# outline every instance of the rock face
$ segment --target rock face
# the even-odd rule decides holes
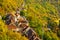
[[[40,38],[37,36],[36,32],[33,29],[29,27],[29,24],[28,21],[26,20],[27,19],[21,16],[17,12],[14,17],[10,15],[7,15],[8,16],[8,19],[6,19],[6,23],[8,25],[8,28],[9,30],[13,30],[14,31],[22,33],[24,35],[30,40],[40,40]],[[11,18],[13,17],[14,22],[13,23]],[[10,18],[10,16],[12,17]],[[16,22],[15,20],[17,20]],[[7,21],[8,20],[8,22]],[[17,16],[16,16],[17,15]],[[19,17],[18,17],[19,16]],[[9,19],[10,19],[10,20]],[[8,24],[9,23],[9,24]]]
[[[0,18],[1,19],[2,19],[1,15]]]

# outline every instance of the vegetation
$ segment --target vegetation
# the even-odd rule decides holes
[[[0,20],[0,40],[28,40],[26,37],[21,35],[21,33],[14,32],[10,30],[8,30],[7,25],[6,26],[2,20]]]
[[[54,4],[54,3],[50,3],[51,2],[45,1],[43,0],[42,2],[41,0],[0,0],[0,15],[3,16],[6,14],[6,11],[8,13],[8,12],[16,11],[17,8],[19,7],[21,7],[21,4],[25,3],[24,10],[21,10],[21,13],[20,13],[22,16],[25,16],[26,18],[29,21],[30,27],[33,28],[37,33],[38,36],[44,40],[59,40],[60,37],[60,28],[59,27],[60,14],[59,13],[60,11],[59,10],[60,8],[59,7],[60,7],[60,3],[58,3],[59,5],[58,7],[56,7],[57,3]],[[24,40],[27,39],[24,36],[21,36],[21,34],[18,33],[15,33],[10,30],[7,29],[7,26],[5,30],[5,25],[4,22],[2,22],[2,19],[0,25],[2,25],[0,27],[1,34],[0,34],[1,35],[0,38],[1,40],[5,40],[6,39],[6,40],[12,40],[13,39],[13,40],[20,40],[21,39],[21,40]],[[49,29],[51,29],[49,30]],[[7,33],[7,32],[9,32]],[[13,36],[13,35],[15,35]],[[20,36],[18,37],[18,36]],[[60,2],[60,1],[59,1]],[[56,5],[55,4],[56,4]],[[1,24],[2,23],[2,24]],[[4,39],[3,38],[4,38]],[[22,38],[22,39],[21,39]]]

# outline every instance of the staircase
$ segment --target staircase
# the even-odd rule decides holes
[[[40,39],[35,31],[30,27],[29,28],[29,24],[26,19],[27,18],[24,18],[21,16],[23,20],[22,21],[19,17],[20,20],[17,26],[16,25],[14,22],[13,25],[11,21],[9,25],[8,22],[10,21],[7,22],[6,20],[7,25],[8,25],[8,29],[11,30],[12,30],[19,33],[19,32],[23,34],[22,35],[26,36],[29,40],[40,40]],[[14,16],[9,16],[7,20],[9,20],[9,18]],[[12,19],[11,18],[11,20],[12,20]]]

